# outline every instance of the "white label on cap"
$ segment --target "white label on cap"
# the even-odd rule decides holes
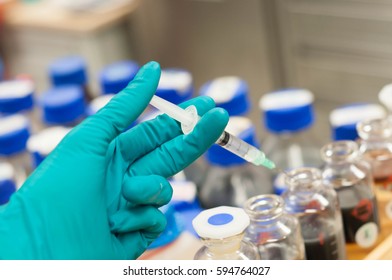
[[[389,110],[392,110],[392,84],[387,84],[389,85],[385,85],[381,90],[378,95],[378,97],[381,103],[385,105]]]
[[[59,143],[71,129],[58,126],[57,127],[53,127],[45,129],[34,135],[30,137],[27,143],[27,149],[31,152],[37,152],[44,156],[48,155]]]
[[[226,102],[232,99],[235,95],[239,88],[241,84],[241,80],[237,77],[233,76],[229,76],[225,77],[222,77],[214,79],[210,84],[207,91],[205,95],[209,96],[214,99],[215,103],[221,103]]]
[[[194,201],[196,197],[196,184],[190,181],[181,181],[173,180],[175,181],[170,181],[171,187],[172,185],[173,191],[172,200],[177,201],[185,201],[190,203]]]
[[[165,89],[175,89],[180,94],[188,92],[190,88],[192,85],[192,77],[190,73],[186,71],[168,70],[162,70],[160,80],[158,86],[158,88]]]
[[[14,178],[15,174],[13,166],[9,163],[5,162],[0,162],[0,180],[9,180]]]
[[[331,112],[330,117],[330,122],[332,126],[337,127],[350,124],[355,124],[363,120],[369,120],[381,118],[385,117],[386,113],[383,107],[379,105],[375,104],[365,104],[363,105],[358,105],[348,106],[336,109]]]
[[[32,94],[34,90],[34,86],[32,82],[27,80],[12,80],[14,81],[9,81],[1,82],[0,85],[0,99],[13,98],[21,98]]]
[[[355,235],[355,240],[358,245],[363,248],[372,247],[370,246],[374,245],[377,240],[378,236],[378,229],[377,225],[373,222],[369,222],[361,226],[357,231]]]
[[[107,94],[98,97],[92,100],[89,106],[91,110],[92,113],[95,114],[97,112],[107,104],[114,96],[114,94]]]
[[[11,116],[0,118],[0,135],[4,135],[12,132],[27,128],[28,126],[28,120],[25,116],[17,114]]]
[[[291,90],[279,91],[265,94],[260,100],[259,105],[261,109],[266,111],[270,110],[274,110],[288,108],[293,108],[308,105],[312,103],[314,99],[313,95],[310,91],[303,89],[293,89]]]
[[[230,117],[229,120],[228,125],[227,125],[225,130],[231,134],[235,136],[237,136],[241,134],[244,131],[248,129],[253,126],[253,125],[250,119],[243,117]]]

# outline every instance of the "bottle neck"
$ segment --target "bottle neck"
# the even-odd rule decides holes
[[[245,210],[252,221],[252,222],[260,224],[267,224],[275,222],[283,213],[284,208],[282,203],[284,203],[282,198],[276,195],[260,195],[252,198],[247,201],[244,206]]]
[[[221,239],[215,239],[203,238],[202,241],[204,244],[212,254],[217,255],[222,255],[231,254],[236,252],[240,250],[241,244],[244,234],[245,233],[240,233],[240,234],[233,236]]]

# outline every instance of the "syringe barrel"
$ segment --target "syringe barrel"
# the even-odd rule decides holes
[[[219,145],[224,148],[249,162],[254,163],[254,164],[265,158],[264,154],[261,151],[249,144],[237,137],[236,137],[225,131],[224,131],[217,141],[215,142]]]

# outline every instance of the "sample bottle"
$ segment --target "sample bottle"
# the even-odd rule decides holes
[[[17,186],[15,180],[15,172],[13,166],[9,163],[0,161],[0,206],[3,205],[7,204],[9,200],[13,193],[17,191]]]
[[[35,110],[34,103],[34,92],[35,90],[33,82],[29,80],[12,80],[0,82],[0,115],[5,116],[15,114],[22,114],[28,117],[30,121],[31,126],[33,132],[38,131],[41,125],[40,124],[39,114],[37,110]]]
[[[176,68],[166,68],[161,70],[161,75],[160,80],[156,91],[156,95],[168,101],[177,105],[191,98],[193,94],[194,90],[193,83],[193,78],[190,72],[184,69]]]
[[[346,242],[353,243],[365,248],[373,246],[377,240],[380,227],[376,197],[375,196],[373,186],[373,180],[369,164],[359,160],[359,152],[357,143],[352,141],[336,141],[323,146],[321,150],[321,155],[325,162],[325,164],[322,169],[322,178],[325,185],[334,188],[337,193],[342,214],[345,237]]]
[[[66,57],[61,57],[51,62],[48,68],[49,76],[53,87],[56,87],[68,85],[76,85],[81,87],[86,103],[93,99],[94,96],[89,88],[88,83],[88,78],[85,60],[79,56],[64,56]]]
[[[230,116],[241,116],[245,115],[250,112],[251,104],[249,97],[249,89],[248,85],[245,80],[235,76],[223,76],[209,81],[202,86],[199,92],[201,96],[208,96],[215,100],[216,106],[224,109],[228,112]]]
[[[137,73],[140,67],[136,62],[129,60],[125,60],[123,61],[119,61],[106,66],[100,71],[99,78],[101,89],[102,94],[116,94],[125,88],[131,80],[133,80]]]
[[[214,144],[206,151],[206,159],[208,166],[203,183],[199,189],[199,197],[201,204],[204,208],[210,208],[223,205],[241,207],[246,200],[256,195],[272,193],[272,188],[265,169],[250,164],[243,159],[229,152],[218,145]],[[226,130],[233,135],[254,146],[258,146],[255,127],[249,119],[244,117],[230,117]]]
[[[243,209],[234,207],[221,206],[219,207],[205,210],[198,215],[193,221],[193,225],[197,233],[200,237],[204,245],[195,255],[194,260],[255,260],[260,258],[256,246],[244,240],[243,239],[244,233],[250,222],[249,218]]]
[[[305,251],[306,259],[311,260],[337,260],[346,258],[345,243],[341,213],[336,192],[333,188],[326,186],[322,183],[320,170],[315,168],[297,168],[290,171],[286,176],[286,182],[288,189],[282,194],[285,204],[285,209],[287,212],[297,216],[301,226],[301,233],[305,243]]]
[[[302,237],[298,218],[285,212],[283,199],[279,196],[271,194],[269,195],[259,195],[251,198],[245,203],[244,208],[250,219],[250,224],[245,233],[245,239],[257,246],[260,254],[260,258],[264,260],[305,260],[304,241]]]
[[[198,237],[185,230],[184,221],[171,202],[169,204],[160,208],[160,210],[165,215],[167,222],[166,228],[161,234],[148,248],[139,258],[142,260],[153,260],[151,259],[160,260],[181,260],[183,259],[188,260],[193,259],[195,252],[200,248],[201,244]]]
[[[17,188],[21,186],[30,172],[30,159],[26,149],[26,144],[30,134],[30,128],[29,123],[26,117],[19,114],[9,116],[0,118],[0,160],[10,163],[14,167],[16,184]]]
[[[183,222],[184,229],[189,232],[195,236],[197,235],[192,225],[192,221],[203,209],[201,208],[199,200],[197,196],[197,188],[195,183],[191,181],[185,179],[181,180],[174,177],[170,182],[173,190],[172,198],[170,203]]]
[[[85,115],[85,102],[83,96],[83,92],[79,86],[70,85],[66,86],[57,87],[53,88],[42,94],[41,101],[40,105],[41,105],[43,114],[42,117],[43,123],[47,126],[63,126],[72,127],[77,125],[84,119]]]
[[[32,159],[32,167],[33,169],[37,167],[54,149],[60,142],[70,130],[70,128],[63,127],[59,126],[55,126],[44,129],[38,133],[34,134],[28,139],[27,144],[27,149],[29,152]]]
[[[382,118],[386,116],[386,112],[384,108],[380,105],[376,104],[364,103],[356,103],[352,104],[349,104],[335,109],[331,111],[329,118],[332,132],[332,140],[336,141],[343,140],[356,140],[359,138],[356,126],[358,122],[365,120],[375,119]]]
[[[86,109],[86,112],[87,116],[90,116],[95,114],[96,113],[108,103],[114,96],[114,94],[104,94],[106,95],[102,95],[95,98],[89,103]]]
[[[372,173],[376,188],[375,189],[379,207],[379,212],[381,220],[385,218],[388,219],[392,219],[392,118],[388,118],[371,120],[359,122],[357,126],[358,133],[360,137],[359,141],[359,147],[362,158],[371,164]]]
[[[278,166],[284,170],[290,170],[294,168],[305,167],[319,167],[322,163],[319,152],[319,146],[318,142],[311,132],[311,128],[314,122],[313,98],[313,94],[309,91],[305,89],[286,89],[265,94],[260,100],[259,105],[264,117],[264,126],[268,133],[262,143],[263,150],[270,159]],[[280,194],[287,189],[282,175],[276,177],[271,174],[271,179],[276,194]]]

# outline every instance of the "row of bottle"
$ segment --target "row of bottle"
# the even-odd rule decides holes
[[[193,220],[193,226],[205,245],[195,254],[195,259],[245,259],[288,260],[302,259],[315,260],[337,260],[346,258],[345,242],[356,242],[364,247],[372,246],[377,238],[379,227],[376,208],[374,202],[374,195],[368,185],[358,184],[352,190],[353,186],[336,190],[329,183],[322,179],[322,172],[315,168],[299,168],[293,170],[286,175],[286,182],[290,187],[282,196],[274,195],[258,195],[247,200],[244,206],[244,211],[240,208],[223,206],[209,209],[202,212]],[[344,205],[338,204],[343,192],[345,196],[351,192],[359,192],[354,195],[363,196],[366,198],[359,198],[361,202],[352,208],[347,209]]]

